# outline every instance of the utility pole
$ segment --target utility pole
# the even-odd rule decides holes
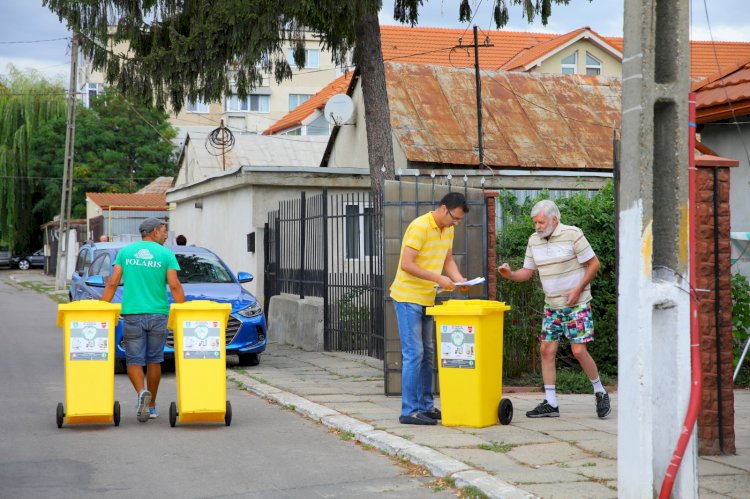
[[[71,47],[71,59],[68,100],[68,107],[63,178],[61,194],[61,204],[59,222],[58,255],[56,278],[56,290],[60,291],[66,289],[67,279],[67,258],[69,242],[69,238],[74,161],[75,123],[77,98],[76,99],[77,76],[77,64],[78,56],[77,52],[78,42],[77,33],[73,33]]]
[[[698,497],[697,459],[693,424],[683,432],[682,427],[689,404],[691,388],[691,287],[689,278],[689,223],[688,140],[688,94],[690,86],[689,5],[688,0],[625,0],[622,96],[622,149],[618,193],[619,240],[618,353],[618,497],[629,498],[659,497]],[[674,451],[681,436],[687,437],[692,433],[681,461]],[[670,463],[682,463],[676,476]],[[662,489],[673,478],[674,489]]]
[[[477,107],[478,146],[479,164],[480,168],[484,168],[484,155],[483,132],[482,102],[481,91],[481,80],[479,60],[479,47],[493,47],[494,45],[488,43],[489,38],[486,39],[484,44],[479,45],[478,40],[478,29],[476,25],[473,26],[473,37],[474,41],[473,45],[463,45],[461,38],[458,45],[452,48],[474,48],[475,64],[476,103]]]

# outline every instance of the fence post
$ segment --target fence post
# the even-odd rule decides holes
[[[306,202],[305,191],[301,192],[300,215],[300,270],[299,274],[300,284],[300,299],[304,299],[304,284],[305,280],[304,276],[305,272],[305,232]]]
[[[323,326],[324,336],[324,350],[328,351],[330,342],[329,338],[330,334],[329,329],[329,309],[328,264],[328,256],[329,246],[327,226],[328,216],[327,203],[328,205],[327,187],[323,187],[322,196],[322,215],[321,219],[322,227],[323,257],[323,316],[324,322]]]

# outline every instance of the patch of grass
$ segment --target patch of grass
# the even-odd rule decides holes
[[[607,486],[610,490],[617,491],[617,487],[614,485],[607,485]]]
[[[263,378],[255,376],[249,376],[253,379],[257,381],[262,384],[269,384],[269,382]]]
[[[375,450],[376,448],[376,447],[370,444],[362,443],[361,446],[364,450],[371,451]]]
[[[454,488],[455,486],[455,480],[449,477],[439,478],[429,484],[433,491],[438,492]]]
[[[340,436],[341,440],[345,441],[349,441],[353,439],[356,435],[352,432],[346,431],[342,432],[341,432]]]
[[[296,407],[294,404],[286,404],[282,406],[283,411],[284,410],[288,410],[293,411],[297,408]]]
[[[501,442],[499,443],[494,441],[490,443],[483,443],[478,445],[479,448],[484,450],[501,453],[506,453],[513,449],[516,446],[512,444],[508,444]]]
[[[468,486],[458,490],[457,496],[462,499],[487,499],[487,496],[481,490],[474,486]]]
[[[569,464],[565,463],[559,463],[558,462],[557,467],[562,468],[570,468]]]
[[[593,462],[588,462],[583,464],[582,463],[582,467],[593,467],[597,466],[597,463]]]

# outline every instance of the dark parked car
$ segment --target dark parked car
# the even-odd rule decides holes
[[[4,244],[0,244],[0,266],[5,266],[10,265],[11,253],[9,246]]]
[[[246,272],[239,272],[236,276],[216,254],[205,248],[193,246],[169,246],[175,253],[181,269],[177,275],[184,289],[186,301],[197,300],[209,300],[231,304],[232,308],[226,330],[226,354],[237,354],[240,364],[253,366],[259,363],[261,353],[265,350],[267,341],[266,324],[261,305],[253,295],[242,287],[241,283],[252,282],[253,276]],[[88,254],[95,255],[91,264],[77,267],[70,289],[71,301],[86,299],[100,299],[110,275],[117,252],[128,243],[89,243],[79,251],[79,260],[86,259]],[[117,369],[123,368],[125,356],[122,334],[122,320],[115,330]],[[170,329],[164,351],[166,360],[174,358],[174,333]],[[122,284],[111,301],[118,304],[122,298]],[[172,295],[168,292],[168,298],[172,303]]]
[[[13,256],[10,260],[10,264],[11,268],[17,268],[21,270],[27,270],[31,268],[44,268],[45,261],[44,250],[40,249],[33,253],[22,256]]]

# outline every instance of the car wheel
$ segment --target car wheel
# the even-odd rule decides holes
[[[18,267],[19,269],[24,271],[29,269],[30,267],[30,263],[29,261],[25,259],[21,259],[18,263]]]
[[[127,372],[126,360],[122,359],[115,359],[114,364],[114,373],[117,374],[126,374]]]
[[[238,354],[239,362],[240,366],[257,366],[260,362],[260,353],[251,353],[249,354]]]

